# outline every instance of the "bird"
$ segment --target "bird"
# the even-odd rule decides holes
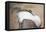
[[[18,19],[19,17],[19,22],[22,23],[24,19],[32,20],[36,25],[38,28],[40,26],[41,22],[41,20],[39,16],[35,14],[31,13],[28,11],[21,11],[17,13]]]

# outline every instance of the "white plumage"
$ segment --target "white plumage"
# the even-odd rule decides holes
[[[17,15],[19,19],[20,23],[25,19],[28,19],[33,21],[36,25],[38,28],[40,26],[41,20],[40,22],[40,17],[36,15],[32,15],[30,12],[24,11],[20,11],[22,12],[18,12]]]

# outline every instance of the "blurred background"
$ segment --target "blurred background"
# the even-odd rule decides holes
[[[16,14],[18,11],[26,9],[27,10],[31,10],[32,12],[33,13],[39,16],[41,20],[41,26],[39,27],[43,28],[44,26],[44,6],[39,4],[25,4],[15,3],[11,3],[9,4],[10,10],[10,29],[19,29],[19,24],[18,19],[16,15]],[[27,28],[25,27],[30,28],[31,26],[32,25],[33,28],[34,24],[31,24],[33,22],[30,20],[24,20],[23,28]],[[17,7],[18,7],[18,8],[17,9]],[[26,23],[26,21],[27,21],[27,22]],[[31,22],[30,23],[30,21],[31,21]]]

